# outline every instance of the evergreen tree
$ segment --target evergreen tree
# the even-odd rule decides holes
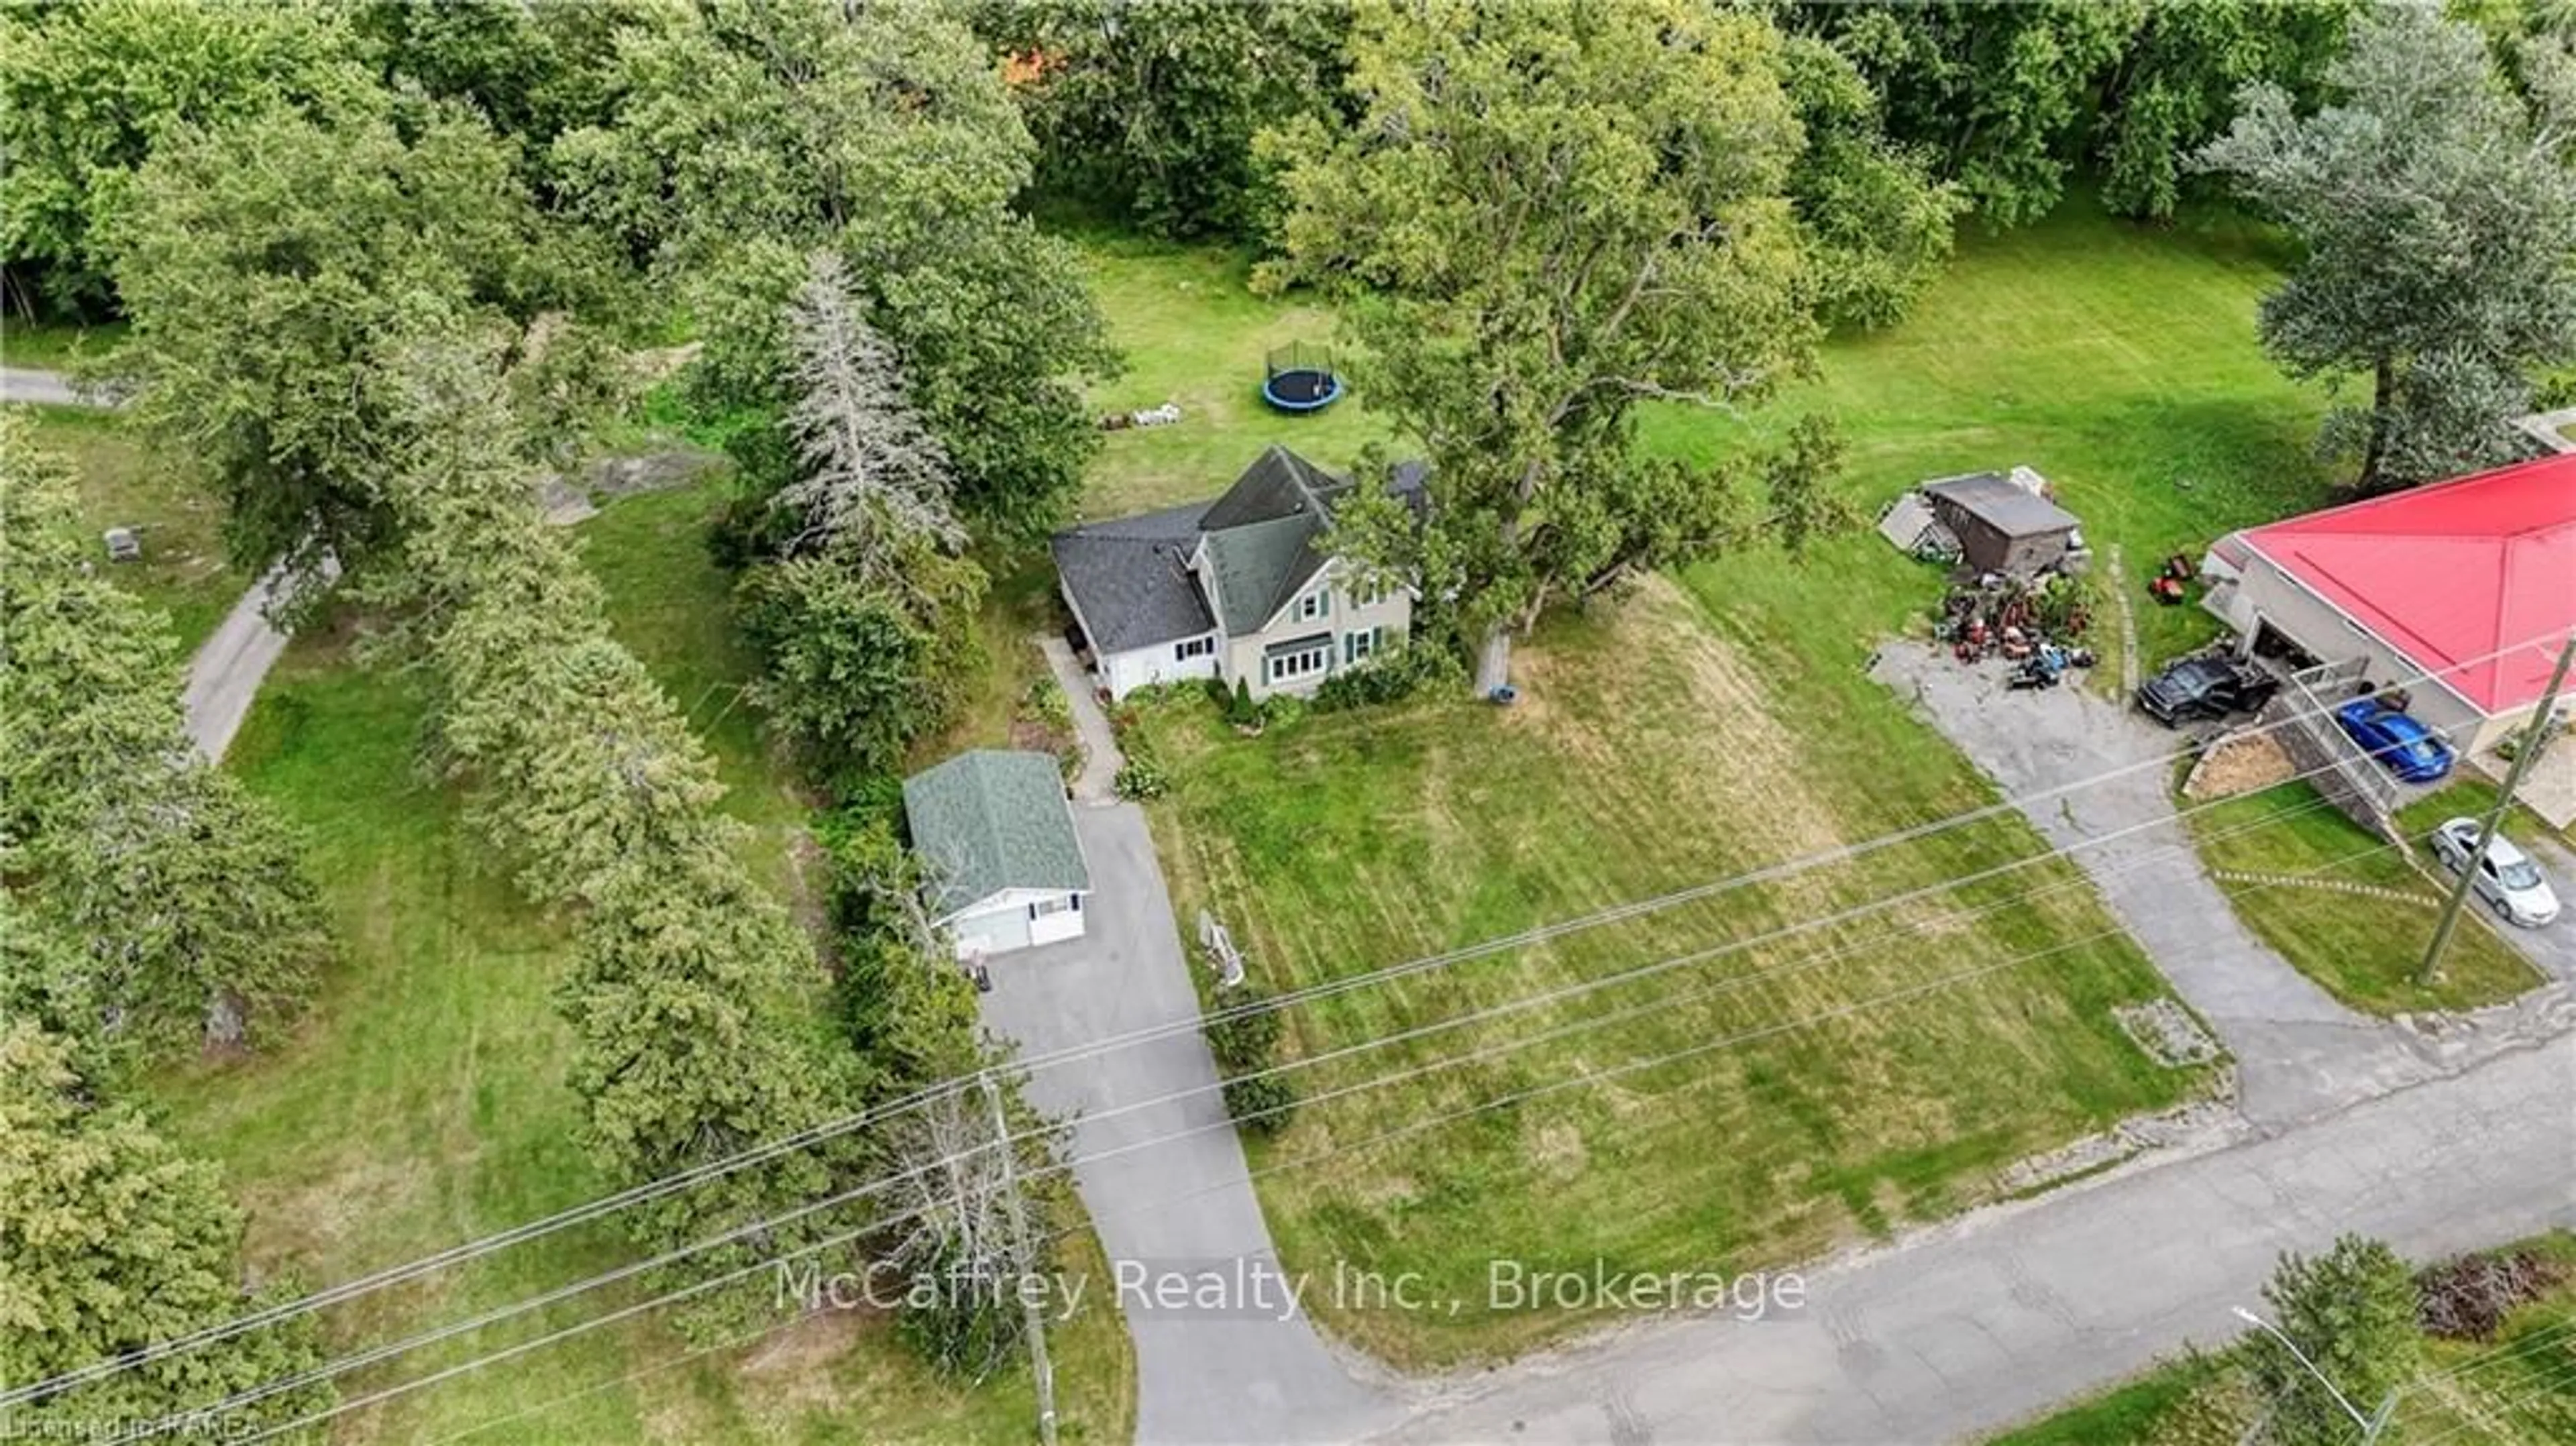
[[[288,1294],[278,1284],[253,1289],[240,1264],[243,1213],[223,1195],[215,1168],[182,1155],[134,1108],[114,1103],[79,1067],[74,1043],[25,1019],[0,1024],[0,1379],[17,1385],[39,1381],[231,1321]],[[228,1396],[311,1368],[321,1356],[311,1318],[300,1317],[138,1366],[8,1410],[9,1430],[28,1439],[96,1438],[102,1422],[131,1427],[210,1406]],[[227,1413],[221,1421],[246,1432],[328,1408],[332,1392],[320,1384],[277,1394]],[[68,949],[27,940],[25,919],[6,919],[15,949]]]
[[[785,305],[810,276],[807,259],[818,246],[837,252],[863,296],[865,318],[901,358],[913,404],[950,457],[958,511],[988,535],[1040,536],[1066,512],[1098,438],[1079,386],[1115,360],[1071,247],[1038,231],[1012,204],[1029,181],[1035,148],[986,48],[941,6],[713,0],[664,12],[620,47],[611,123],[567,132],[553,146],[553,171],[580,212],[634,254],[653,257],[662,276],[689,298],[707,343],[696,372],[700,398],[717,410],[779,416],[794,398]]]
[[[389,101],[377,112],[326,125],[288,113],[266,113],[217,128],[166,134],[134,180],[113,232],[118,286],[133,325],[118,358],[137,389],[136,413],[169,455],[197,468],[224,506],[227,549],[251,572],[282,560],[301,601],[338,566],[358,572],[391,538],[392,518],[374,486],[401,445],[388,354],[404,336],[507,326],[521,338],[515,368],[534,399],[574,416],[620,379],[577,324],[527,325],[544,312],[582,308],[614,270],[535,209],[507,147],[465,106],[407,105],[398,120]]]
[[[755,694],[769,720],[818,779],[845,784],[895,767],[906,745],[947,721],[976,654],[971,623],[986,582],[980,567],[954,554],[965,539],[951,506],[953,479],[947,455],[911,404],[902,368],[863,316],[837,257],[826,250],[812,257],[809,279],[789,308],[795,393],[786,418],[795,446],[794,475],[769,503],[777,557],[755,566],[739,587],[739,612],[766,665]]]
[[[86,946],[77,969],[0,982],[7,998],[51,1001],[46,1014],[85,1040],[113,1035],[157,1053],[254,1039],[302,1007],[330,950],[317,895],[284,824],[194,750],[183,729],[178,670],[166,622],[93,570],[65,471],[57,460],[29,448],[15,425],[0,421],[0,696],[0,836],[14,884]]]
[[[2576,72],[2564,40],[2523,50],[2529,100],[2517,96],[2497,73],[2480,31],[2425,6],[2387,6],[2364,15],[2327,75],[2335,100],[2305,116],[2280,85],[2249,87],[2232,130],[2198,154],[2197,164],[2230,176],[2248,198],[2281,218],[2303,242],[2304,257],[2261,307],[2258,324],[2264,347],[2291,376],[2337,384],[2366,375],[2369,400],[2333,410],[2319,441],[2321,452],[2358,459],[2358,485],[2366,489],[2423,481],[2508,459],[2518,444],[2504,420],[2528,407],[2530,373],[2576,358],[2576,171],[2565,140],[2576,119]]]
[[[573,968],[558,997],[577,1039],[570,1077],[585,1104],[584,1140],[595,1161],[622,1186],[662,1178],[826,1120],[852,1091],[810,1007],[822,988],[812,949],[780,903],[744,870],[745,828],[723,814],[712,761],[638,661],[609,635],[600,590],[556,531],[544,525],[525,483],[515,419],[491,353],[469,347],[421,345],[400,359],[404,434],[419,439],[384,491],[402,531],[399,565],[386,574],[417,616],[443,691],[437,738],[450,772],[471,787],[476,826],[519,865],[521,886],[537,901],[578,909]],[[638,1240],[657,1249],[766,1221],[822,1194],[854,1163],[848,1140],[783,1156],[641,1207],[630,1216]],[[815,1216],[692,1258],[691,1280],[825,1234],[831,1223]],[[709,1330],[760,1308],[756,1289],[711,1297],[683,1315],[687,1329]]]

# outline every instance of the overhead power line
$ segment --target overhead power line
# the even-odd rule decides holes
[[[30,1384],[0,1390],[0,1407],[28,1401],[331,1306],[645,1203],[864,1128],[976,1084],[979,1075],[970,1073],[728,1156],[629,1187],[585,1204],[236,1318]],[[1841,845],[1713,881],[1209,1013],[1203,1018],[1156,1025],[1018,1060],[1015,1068],[1030,1073],[1140,1045],[1248,1014],[1280,1010],[1626,920],[1868,855],[2083,791],[2145,770],[2171,768],[2187,748],[1847,845]],[[2556,639],[2547,633],[2436,669],[2409,674],[2411,682],[2458,672]],[[2315,713],[2296,713],[2241,731],[2254,737],[2314,719]],[[2107,841],[2113,834],[2030,857],[2024,864]]]
[[[874,1179],[779,1215],[766,1216],[650,1257],[272,1382],[253,1387],[204,1409],[218,1413],[315,1384],[507,1321],[826,1211],[872,1198],[938,1167],[935,1162]],[[1237,1080],[1309,1070],[1348,1056],[1587,994],[1808,932],[1819,924],[1843,921],[1939,889],[1934,888],[1694,952],[1436,1021],[1432,1024],[1235,1076]],[[1559,1038],[1669,1010],[1680,1004],[1742,989],[1904,940],[1892,932],[1747,975],[1734,976],[1682,995],[1665,995],[1626,1009],[1579,1019],[1551,1030],[1377,1077],[1306,1100],[1308,1105],[1433,1075]],[[2090,888],[2090,876],[2078,874],[1985,904],[1939,917],[1929,923],[1951,927],[2025,905],[2040,897]],[[1226,1080],[1112,1106],[1087,1116],[1096,1123],[1223,1090]],[[2282,824],[2328,804],[2320,799],[2215,834],[2220,839]],[[2188,842],[2142,853],[2110,870],[2122,874],[2194,849]],[[2115,927],[2049,952],[2062,952],[2124,932]],[[1032,1129],[996,1142],[1008,1146],[1039,1137],[1046,1131]]]
[[[1510,1108],[1569,1089],[1581,1088],[1929,995],[1940,990],[2124,934],[2117,925],[2081,937],[1828,1010],[1725,1035],[1606,1070],[1567,1077],[1403,1125],[1368,1138],[1265,1167],[1254,1176],[1310,1166],[1352,1151],[1373,1148],[1499,1109]],[[847,1244],[921,1212],[917,1209],[874,1220],[857,1229],[804,1245],[429,1375],[378,1390],[241,1439],[255,1442],[395,1398],[660,1307],[684,1301],[796,1260]],[[1236,1126],[1230,1118],[1087,1154],[1029,1172],[1032,1180]],[[2236,892],[2250,893],[2315,876],[2393,846],[2382,841],[2281,881],[2265,881]],[[1312,1106],[1414,1077],[1422,1071],[1411,1071],[1330,1091],[1307,1102]],[[1522,1047],[1572,1031],[1556,1031],[1449,1061],[1453,1065]],[[845,1192],[771,1222],[777,1224],[850,1202],[854,1192]],[[203,1419],[235,1407],[230,1402],[175,1417],[167,1424]],[[1167,1208],[1208,1193],[1204,1189],[1165,1197],[1147,1208]],[[246,1393],[241,1404],[276,1392]],[[1005,1147],[1022,1136],[980,1148]],[[2260,821],[2242,827],[2249,830],[2270,825]]]

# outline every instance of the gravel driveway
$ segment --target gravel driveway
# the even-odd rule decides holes
[[[2441,1074],[2441,1063],[2407,1030],[2346,1008],[2246,930],[2222,891],[2207,877],[2170,799],[2170,769],[2150,766],[2022,808],[2032,824],[2090,874],[2111,910],[2180,994],[2212,1027],[2238,1061],[2242,1109],[2257,1125],[2275,1125],[2319,1114]],[[1909,700],[2009,796],[2019,798],[2172,756],[2182,739],[2079,686],[2006,694],[1998,667],[1966,667],[1922,644],[1898,641],[1883,649],[1872,675]]]

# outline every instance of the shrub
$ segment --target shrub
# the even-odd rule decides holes
[[[1135,755],[1128,758],[1115,776],[1114,787],[1119,797],[1133,801],[1144,801],[1162,797],[1169,791],[1170,780],[1158,761],[1149,756]]]
[[[1211,675],[1202,681],[1202,689],[1208,700],[1222,715],[1230,715],[1233,696],[1223,679]]]
[[[1226,710],[1227,721],[1238,727],[1257,727],[1261,721],[1260,712],[1252,697],[1246,679],[1237,677]]]
[[[1425,644],[1400,645],[1360,665],[1331,675],[1316,691],[1311,706],[1320,713],[1400,702],[1423,690],[1463,684],[1465,672],[1454,655],[1441,647]]]
[[[1306,699],[1294,695],[1278,694],[1264,701],[1259,710],[1259,718],[1262,725],[1285,727],[1293,725],[1303,717],[1310,707]]]
[[[1059,733],[1071,730],[1073,718],[1069,698],[1052,676],[1041,676],[1032,681],[1022,700],[1021,710],[1024,716]]]
[[[1252,1072],[1266,1067],[1274,1060],[1285,1021],[1277,1008],[1258,1008],[1267,1002],[1262,996],[1246,990],[1225,1007],[1226,1012],[1208,1021],[1204,1031],[1217,1062],[1230,1074]]]
[[[2429,1334],[2447,1339],[2489,1341],[2515,1308],[2537,1298],[2568,1277],[2571,1268],[2565,1263],[2527,1250],[2463,1256],[2428,1267],[2416,1276],[2419,1324]]]
[[[1228,1080],[1223,1087],[1223,1095],[1230,1115],[1238,1125],[1266,1136],[1274,1136],[1285,1130],[1299,1101],[1294,1087],[1279,1075],[1253,1074]]]

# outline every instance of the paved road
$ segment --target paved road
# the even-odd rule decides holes
[[[65,374],[30,368],[0,367],[0,401],[62,406],[112,408],[116,403],[95,393],[77,388]]]
[[[2108,906],[2181,995],[2215,1029],[2238,1063],[2242,1111],[2258,1126],[2278,1126],[2438,1076],[2450,1061],[2414,1032],[2346,1008],[2250,933],[2196,859],[2170,797],[2170,768],[2142,766],[2111,780],[2025,807],[2025,815],[2053,846],[2082,849],[2071,856],[2092,875]],[[2008,795],[2022,797],[2170,755],[2180,740],[2078,686],[2033,693],[2004,693],[2000,668],[1968,668],[1929,648],[1901,642],[1883,650],[1873,675],[1913,701]],[[2456,1048],[2474,1043],[2464,1032]]]
[[[2416,1259],[2455,1253],[2576,1221],[2576,1041],[2564,1039],[2493,1059],[2467,1074],[2386,1096],[2288,1133],[1978,1214],[1899,1246],[1809,1275],[1808,1309],[1753,1325],[1701,1319],[1646,1328],[1454,1387],[1386,1438],[1414,1442],[1820,1443],[1913,1443],[1973,1439],[2136,1371],[2189,1342],[2212,1344],[2235,1334],[2228,1306],[2251,1302],[2281,1250],[2316,1251],[2346,1229],[2385,1238]]]
[[[183,696],[187,731],[199,750],[210,760],[220,761],[247,715],[265,677],[287,645],[289,636],[269,623],[265,610],[276,593],[280,578],[274,570],[249,588],[190,660]]]
[[[1075,1117],[1074,1150],[1087,1156],[1189,1131],[1187,1137],[1076,1167],[1079,1191],[1112,1264],[1186,1280],[1213,1269],[1229,1280],[1278,1264],[1241,1150],[1217,1093],[1214,1061],[1193,1030],[1036,1072],[1029,1094],[1043,1109]],[[1355,1379],[1300,1315],[1244,1310],[1154,1309],[1130,1294],[1121,1297],[1138,1364],[1137,1440],[1146,1444],[1346,1441],[1393,1423],[1393,1401]],[[1198,1016],[1198,1004],[1143,815],[1131,804],[1077,807],[1076,823],[1094,883],[1084,939],[1004,956],[991,965],[996,989],[983,999],[987,1024],[1031,1054],[1066,1048]],[[1202,1093],[1110,1118],[1098,1118],[1110,1108],[1193,1090]]]
[[[2576,856],[2549,836],[2525,833],[2509,827],[2500,831],[2502,836],[2519,844],[2539,864],[2561,902],[2560,918],[2540,930],[2498,923],[2495,931],[2537,967],[2557,980],[2576,987]],[[2470,907],[2484,911],[2485,907],[2473,894]]]

